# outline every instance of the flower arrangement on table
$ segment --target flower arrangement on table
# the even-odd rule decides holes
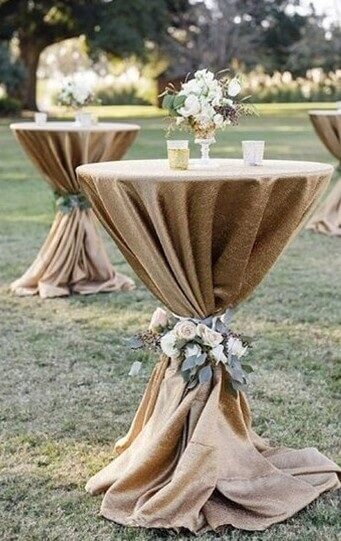
[[[250,346],[245,340],[229,329],[228,325],[232,315],[232,310],[228,309],[222,316],[210,317],[203,320],[197,320],[193,318],[180,318],[169,313],[159,307],[153,314],[148,330],[135,336],[129,345],[133,349],[143,348],[164,354],[168,357],[177,361],[183,378],[187,384],[187,389],[192,389],[198,384],[206,383],[210,381],[213,375],[213,366],[221,364],[229,376],[228,380],[229,390],[235,394],[238,390],[242,390],[247,383],[247,374],[254,371],[249,364],[244,362],[244,358]],[[141,363],[137,361],[133,364],[130,374],[134,375],[138,373]]]
[[[85,126],[91,126],[91,113],[82,111],[82,107],[99,102],[96,100],[91,87],[85,80],[66,79],[63,84],[58,96],[57,100],[60,105],[71,108],[76,112],[75,117],[76,123]]]
[[[172,84],[168,85],[163,93],[162,107],[168,111],[169,121],[169,131],[178,127],[195,133],[195,141],[201,145],[202,159],[206,163],[209,159],[209,145],[215,142],[214,136],[217,129],[222,129],[230,125],[236,125],[241,116],[254,114],[254,108],[246,102],[250,95],[239,100],[238,96],[242,89],[240,80],[236,77],[230,78],[225,69],[216,76],[206,68],[195,72],[193,78],[185,80],[178,92]]]
[[[58,103],[63,106],[69,107],[73,109],[78,110],[87,105],[94,103],[95,99],[91,86],[84,81],[80,81],[72,79],[66,79],[63,83],[60,91],[58,95]]]

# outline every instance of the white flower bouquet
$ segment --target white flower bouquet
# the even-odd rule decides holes
[[[231,125],[236,125],[241,115],[254,113],[252,107],[244,102],[249,96],[242,99],[237,98],[242,89],[240,80],[236,77],[231,78],[225,74],[227,70],[221,71],[217,78],[210,70],[204,69],[195,72],[192,79],[187,79],[181,86],[179,92],[170,84],[161,96],[163,96],[162,107],[168,111],[170,122],[170,129],[177,127],[189,129],[195,133],[197,139],[212,138],[216,130]]]
[[[187,384],[187,389],[192,389],[198,384],[207,383],[212,379],[214,365],[221,364],[228,374],[229,389],[234,393],[243,389],[247,382],[247,374],[253,371],[251,366],[242,360],[250,347],[240,336],[233,332],[227,327],[233,311],[227,310],[223,316],[209,317],[203,320],[198,320],[191,318],[177,318],[159,307],[153,314],[148,331],[139,334],[131,342],[132,349],[147,348],[164,354],[168,357],[177,361],[182,375]],[[130,372],[135,374],[136,370]],[[134,363],[135,367],[138,363]]]
[[[64,82],[60,91],[58,95],[58,103],[63,106],[70,107],[76,110],[81,108],[94,102],[94,95],[92,91],[91,86],[84,81],[79,81],[72,79],[68,79],[64,81]]]

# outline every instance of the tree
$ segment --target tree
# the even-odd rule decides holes
[[[309,66],[309,61],[322,62],[323,66],[334,69],[338,66],[337,58],[340,52],[339,30],[333,29],[333,35],[336,39],[327,39],[322,23],[322,19],[317,17],[312,7],[308,8],[304,14],[299,10],[301,0],[210,0],[210,2],[193,3],[190,10],[186,12],[186,20],[182,20],[182,25],[171,34],[166,35],[161,50],[171,61],[165,77],[176,78],[199,68],[208,66],[212,69],[221,70],[235,60],[247,69],[251,69],[258,65],[262,65],[268,73],[292,68],[295,74],[303,74]],[[309,56],[309,51],[315,51],[315,61]],[[300,60],[295,65],[295,59]]]
[[[14,97],[19,97],[20,88],[24,75],[23,68],[21,64],[18,60],[13,58],[11,54],[9,45],[6,41],[0,44],[0,65],[1,83],[5,88],[7,93]]]
[[[41,52],[48,46],[69,38],[85,34],[90,50],[95,51],[101,49],[119,57],[131,54],[141,56],[145,53],[146,39],[156,40],[160,38],[172,18],[176,18],[177,14],[188,6],[188,0],[88,0],[0,0],[0,40],[10,40],[13,36],[18,38],[20,58],[25,68],[25,79],[22,89],[23,106],[30,109],[36,109],[36,93],[37,69]]]

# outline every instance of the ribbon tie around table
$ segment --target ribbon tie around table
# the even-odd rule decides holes
[[[239,392],[236,398],[225,390],[226,373],[219,365],[215,367],[212,380],[189,391],[178,369],[178,362],[162,355],[154,370],[129,431],[115,446],[117,458],[88,481],[87,490],[93,494],[105,492],[101,508],[102,515],[121,524],[161,528],[185,528],[197,533],[227,525],[248,530],[262,530],[289,517],[315,499],[321,492],[338,486],[337,466],[315,449],[296,450],[271,447],[253,432],[249,407],[244,394]],[[223,312],[227,306],[235,306],[255,288],[275,261],[328,182],[331,173],[252,178],[214,179],[214,171],[204,179],[182,181],[174,175],[174,180],[165,180],[162,175],[170,175],[163,162],[122,162],[116,167],[89,166],[79,169],[79,180],[98,217],[141,279],[167,308],[181,317],[200,318]],[[154,166],[161,174],[152,176]]]

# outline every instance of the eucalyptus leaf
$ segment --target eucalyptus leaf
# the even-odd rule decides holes
[[[213,374],[212,369],[210,365],[207,365],[200,369],[199,374],[199,383],[202,384],[209,382],[211,379]]]
[[[228,358],[228,362],[231,367],[240,367],[241,365],[239,358],[235,355],[229,355]]]
[[[196,366],[196,362],[197,356],[188,356],[190,357],[186,357],[181,366],[181,371],[185,371],[190,370]]]
[[[189,370],[185,371],[181,371],[181,374],[185,382],[189,382],[191,380],[192,374],[191,376],[191,371]]]
[[[195,362],[196,366],[202,366],[205,362],[207,357],[207,353],[202,353],[201,355],[197,356]]]
[[[190,380],[187,386],[187,389],[191,390],[192,389],[198,384],[198,379],[196,378],[194,378]]]
[[[224,323],[219,319],[218,319],[215,326],[215,330],[220,333],[222,334],[226,334],[228,331],[228,329]]]
[[[234,390],[237,391],[242,391],[244,387],[244,385],[239,382],[236,381],[232,379],[231,382],[231,384]]]
[[[241,365],[243,370],[247,373],[251,373],[255,371],[254,370],[252,366],[248,364],[244,364],[244,363]]]
[[[169,110],[173,108],[174,96],[170,94],[166,94],[163,99],[162,103],[162,107]]]
[[[177,109],[183,106],[186,99],[186,96],[184,95],[176,95],[174,98],[174,100],[172,106],[173,108]]]
[[[213,318],[214,317],[210,316],[208,317],[204,319],[203,319],[201,323],[209,327],[211,327],[211,326],[213,322]]]
[[[233,368],[232,367],[230,372],[232,379],[240,383],[246,383],[246,380],[245,375],[241,369],[242,368],[236,367]]]

